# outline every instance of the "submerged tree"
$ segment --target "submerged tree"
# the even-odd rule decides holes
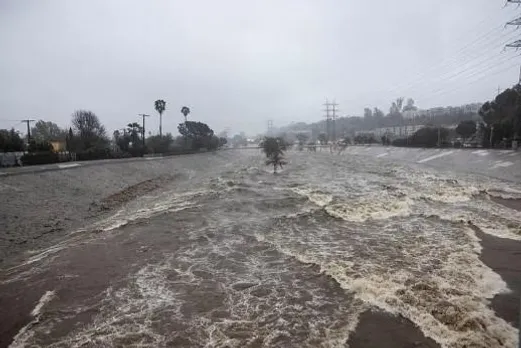
[[[320,143],[320,145],[326,145],[328,141],[328,137],[327,137],[326,133],[320,133],[318,136],[318,140]]]
[[[287,144],[285,143],[284,139],[280,138],[270,137],[265,137],[261,144],[260,143],[262,150],[267,158],[266,165],[273,165],[274,172],[275,174],[279,165],[281,169],[285,163],[286,165],[287,163],[284,158],[284,152],[287,148]]]
[[[304,147],[304,145],[307,141],[309,138],[307,134],[303,133],[298,133],[296,136],[296,137],[298,141],[299,146],[299,150],[302,151]]]

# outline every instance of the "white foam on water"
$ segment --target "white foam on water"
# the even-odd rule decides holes
[[[515,240],[521,240],[521,212],[512,210],[504,206],[485,200],[480,201],[469,201],[464,203],[464,205],[439,207],[424,207],[423,213],[427,215],[433,215],[437,216],[441,219],[455,223],[470,222],[485,233],[493,236]]]
[[[425,198],[434,201],[446,203],[454,203],[470,201],[475,195],[479,194],[480,190],[476,187],[472,186],[468,186],[452,185],[443,184],[439,185],[433,185],[428,189],[413,193],[410,195],[416,198]]]
[[[57,253],[64,249],[73,245],[77,245],[78,240],[78,236],[73,236],[72,238],[65,240],[45,249],[31,252],[32,256],[23,262],[6,270],[7,273],[10,277],[0,282],[4,283],[8,283],[20,280],[27,278],[32,275],[37,273],[43,269],[43,267],[37,268],[38,267],[33,267],[25,271],[16,273],[19,269],[33,264],[45,260],[49,264],[53,260]]]
[[[487,150],[476,150],[478,151],[473,151],[472,154],[475,154],[481,156],[485,156],[489,155],[489,151]]]
[[[210,190],[200,190],[180,193],[167,192],[159,196],[155,196],[143,197],[143,199],[137,202],[135,207],[129,207],[127,206],[120,210],[110,217],[98,223],[94,224],[93,229],[97,230],[110,231],[121,227],[131,222],[149,218],[155,215],[167,212],[175,212],[195,207],[197,205],[195,201],[197,198],[215,192]]]
[[[313,203],[319,206],[319,207],[323,207],[331,203],[333,199],[332,195],[315,189],[303,187],[295,187],[290,190],[299,195],[306,197]]]
[[[169,341],[177,336],[189,338],[192,346],[221,347],[242,347],[249,343],[261,343],[266,346],[271,346],[280,340],[295,340],[305,325],[310,325],[301,344],[289,346],[315,347],[319,341],[325,347],[339,347],[344,345],[350,332],[356,327],[358,310],[354,313],[343,303],[337,303],[322,292],[321,288],[300,279],[279,257],[267,255],[255,255],[243,250],[251,247],[251,239],[247,245],[238,235],[233,239],[186,247],[158,263],[149,264],[130,276],[128,285],[117,290],[107,289],[103,306],[91,325],[76,330],[52,346],[58,347],[107,346],[118,346],[134,337],[139,338],[141,347],[166,346]],[[293,298],[299,299],[301,292],[305,302],[301,304],[291,302]],[[194,242],[201,239],[197,237],[200,232],[191,231]],[[244,259],[235,259],[236,255],[244,251]],[[283,282],[281,277],[291,276],[291,281]],[[167,329],[162,331],[157,322],[163,323]],[[224,316],[214,317],[218,312],[225,312]],[[323,313],[326,305],[332,313]],[[169,325],[179,328],[168,330]],[[273,268],[273,263],[281,265]],[[211,297],[206,300],[200,296]],[[294,320],[301,317],[303,321]]]
[[[69,164],[57,164],[58,168],[63,169],[72,168],[80,166],[80,164],[76,163],[73,163]]]
[[[34,309],[30,313],[33,318],[34,319],[25,326],[17,333],[13,339],[13,342],[9,346],[9,348],[22,348],[28,346],[28,342],[34,335],[34,331],[30,330],[33,326],[39,323],[43,307],[55,298],[56,294],[54,290],[52,291],[48,291],[42,295]]]
[[[492,169],[503,168],[509,167],[513,165],[515,163],[508,161],[496,161]]]
[[[372,194],[359,197],[354,197],[346,202],[342,202],[337,199],[335,203],[334,195],[309,187],[297,187],[291,189],[291,191],[306,197],[312,202],[318,206],[323,207],[328,214],[334,217],[348,221],[361,222],[371,219],[377,220],[380,219],[388,219],[393,217],[410,215],[410,207],[412,201],[398,192],[395,196],[386,192],[376,195]]]
[[[505,199],[521,199],[521,190],[512,188],[510,187],[502,186],[498,187],[498,185],[490,185],[493,187],[487,188],[485,189],[486,193],[491,196],[493,197]]]
[[[492,179],[482,180],[470,177],[456,180],[452,177],[442,175],[417,172],[400,172],[406,179],[405,184],[397,184],[398,188],[414,201],[411,208],[413,214],[434,215],[446,220],[458,223],[470,221],[484,232],[498,237],[521,240],[521,213],[487,199],[482,193],[487,193],[489,196],[508,199],[516,199],[521,198],[521,187],[511,183],[506,183]]]
[[[17,192],[23,192],[23,190],[14,186],[6,184],[1,184],[0,182],[0,191],[11,190]]]
[[[353,222],[364,222],[371,219],[374,220],[382,220],[394,217],[406,216],[410,215],[412,201],[407,197],[401,197],[399,198],[383,194],[378,197],[362,197],[349,202],[343,203],[331,204],[325,207],[325,211],[330,215],[334,217]]]
[[[471,228],[417,218],[386,222],[385,226],[375,227],[371,233],[361,232],[362,226],[340,225],[337,233],[330,223],[322,228],[317,228],[313,234],[306,234],[306,243],[302,243],[299,227],[289,221],[283,231],[268,231],[256,236],[260,241],[272,243],[279,251],[297,258],[300,262],[319,265],[322,272],[331,276],[348,292],[354,292],[358,298],[371,306],[375,306],[391,313],[402,315],[417,325],[425,335],[432,338],[444,347],[492,347],[497,345],[498,340],[504,343],[504,347],[515,347],[518,331],[496,315],[489,307],[489,299],[499,293],[509,291],[505,282],[494,272],[479,260],[480,244]],[[358,253],[372,256],[359,258]],[[340,235],[350,236],[344,242]],[[377,248],[370,252],[364,249]]]
[[[472,199],[489,184],[456,182],[437,174],[406,171],[385,175],[386,190],[381,189],[382,185],[372,185],[370,178],[363,180],[349,173],[337,183],[328,182],[322,186],[287,189],[307,198],[319,207],[316,214],[295,214],[285,219],[276,216],[276,223],[263,227],[262,219],[251,226],[236,222],[230,225],[252,234],[270,249],[247,250],[254,242],[240,240],[242,235],[237,229],[228,231],[221,225],[211,231],[223,241],[209,240],[207,244],[198,244],[206,231],[186,231],[190,236],[187,248],[176,252],[158,263],[148,264],[129,276],[129,283],[116,290],[107,289],[104,305],[92,325],[77,330],[55,345],[63,347],[97,346],[118,346],[132,338],[142,346],[152,347],[166,345],[165,333],[158,332],[158,316],[164,315],[168,319],[166,324],[182,323],[194,346],[221,347],[242,347],[248,344],[273,345],[288,338],[300,318],[310,323],[308,340],[298,346],[316,346],[318,341],[325,347],[343,346],[355,328],[360,314],[368,308],[377,307],[409,319],[427,335],[446,347],[495,347],[501,340],[505,347],[515,347],[518,331],[488,309],[489,301],[495,294],[508,291],[505,282],[479,260],[480,245],[476,233],[457,221],[470,219],[479,226],[494,228],[518,221],[512,211],[485,200]],[[348,294],[353,294],[358,301],[347,304],[342,300],[321,297],[320,287],[307,280],[301,285],[299,276],[290,277],[296,262],[289,265],[279,257],[270,259],[271,245],[280,253],[305,264],[316,265]],[[225,318],[216,319],[206,312],[191,316],[183,312],[183,306],[194,303],[197,291],[210,283],[214,286],[208,294],[224,294],[224,308],[228,311]],[[326,319],[348,319],[346,324],[332,328],[320,311],[321,305],[333,299],[339,311]],[[171,209],[183,209],[185,203],[198,204],[197,200],[188,198],[166,204],[151,214]],[[287,299],[301,291],[308,291],[313,299],[304,305],[290,303]],[[140,210],[134,207],[116,217],[126,219],[125,214]],[[338,215],[339,219],[328,218],[322,211]],[[233,286],[248,283],[239,290]],[[424,217],[432,214],[440,218]]]
[[[84,232],[93,231],[101,231],[108,232],[117,229],[137,220],[146,219],[156,215],[168,212],[173,213],[198,207],[195,199],[215,192],[210,190],[201,190],[181,193],[174,193],[168,192],[159,197],[145,197],[141,198],[146,202],[138,202],[136,207],[126,207],[120,210],[113,215],[105,219],[94,224],[88,228],[84,228],[71,232],[69,238],[45,249],[33,252],[35,254],[20,264],[5,270],[9,273],[14,273],[19,269],[46,259],[48,265],[59,252],[63,250],[95,238],[95,236],[85,237]],[[15,274],[2,282],[7,283],[23,279],[36,273],[40,272],[45,268],[41,265],[43,267],[34,268]],[[141,208],[141,206],[146,206],[146,208]]]
[[[32,317],[36,317],[41,314],[41,311],[43,307],[55,297],[55,291],[47,291],[40,299],[38,303],[35,307],[31,312]]]
[[[454,151],[447,151],[445,152],[439,153],[439,154],[428,157],[421,160],[417,161],[417,163],[423,163],[439,158],[444,157],[450,155],[454,153]]]
[[[106,289],[104,303],[100,312],[94,319],[92,323],[77,330],[69,332],[67,336],[49,346],[50,347],[69,347],[102,346],[120,346],[127,337],[136,344],[141,341],[140,347],[153,347],[164,346],[166,342],[166,337],[156,332],[153,328],[154,323],[150,318],[156,313],[167,310],[174,317],[179,315],[180,302],[176,298],[176,293],[167,287],[167,282],[165,278],[168,267],[168,261],[162,264],[148,265],[140,269],[132,278],[131,286],[115,290],[111,288]]]
[[[387,152],[383,153],[382,153],[376,156],[376,158],[381,158],[389,155],[389,153]]]

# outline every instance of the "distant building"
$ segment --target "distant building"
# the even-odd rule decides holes
[[[370,130],[360,131],[355,132],[355,135],[366,134],[372,134],[378,139],[385,135],[386,136],[392,138],[392,139],[405,138],[412,135],[417,131],[427,126],[425,125],[403,125],[405,126],[383,127]],[[441,126],[444,128],[451,129],[455,129],[457,126],[457,124],[452,124],[448,125]]]

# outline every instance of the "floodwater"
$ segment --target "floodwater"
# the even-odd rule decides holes
[[[27,314],[28,322],[18,330],[11,347],[81,347],[102,346],[170,347],[345,347],[349,336],[356,328],[360,314],[371,307],[408,318],[427,336],[446,347],[516,347],[518,330],[494,314],[487,300],[507,289],[506,282],[479,260],[480,244],[468,222],[488,234],[520,240],[521,214],[490,201],[490,195],[521,198],[521,187],[494,179],[447,172],[442,173],[426,167],[393,163],[382,158],[331,154],[327,152],[287,154],[289,164],[277,175],[272,174],[257,150],[217,153],[209,167],[202,169],[172,167],[179,179],[132,201],[107,218],[72,233],[65,241],[33,255],[25,263],[6,272],[0,290],[36,300]]]

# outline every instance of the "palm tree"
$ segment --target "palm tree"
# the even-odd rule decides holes
[[[181,110],[181,113],[184,115],[185,119],[185,123],[187,120],[187,116],[190,112],[190,108],[189,107],[183,106]]]
[[[166,107],[166,102],[163,100],[156,100],[155,103],[155,110],[159,113],[160,117],[159,132],[160,136],[162,136],[162,113],[165,111]]]
[[[282,169],[283,164],[287,164],[283,156],[287,146],[286,142],[282,138],[266,137],[261,143],[260,145],[267,158],[266,165],[273,165],[275,174],[279,165]]]

